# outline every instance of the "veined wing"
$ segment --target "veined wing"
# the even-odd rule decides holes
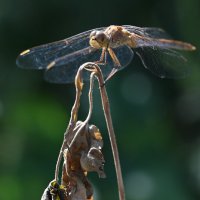
[[[170,38],[166,32],[162,29],[158,28],[143,28],[132,26],[126,25],[122,26],[132,33],[134,33],[132,37],[133,39],[136,43],[137,47],[149,47],[147,46],[154,48],[168,48],[182,50],[191,51],[196,49],[195,46],[192,45],[188,43],[180,41],[170,39]]]
[[[125,27],[124,28],[132,33],[134,33],[141,36],[152,38],[159,39],[163,38],[164,39],[171,39],[171,38],[164,30],[160,28],[150,27],[140,27],[129,25],[124,25],[121,27]]]
[[[152,73],[162,78],[182,78],[186,76],[190,71],[188,67],[187,59],[182,55],[178,52],[173,49],[182,50],[195,50],[195,47],[191,44],[179,41],[173,40],[170,37],[163,29],[158,28],[146,27],[143,28],[127,25],[122,26],[132,33],[136,34],[134,38],[137,44],[137,48],[133,49],[140,58],[145,68],[149,69]]]
[[[48,82],[57,83],[70,83],[74,82],[75,76],[80,65],[86,62],[92,62],[99,61],[101,54],[102,50],[100,49],[95,49],[91,47],[87,47],[83,49],[75,52],[76,54],[74,57],[73,53],[69,54],[56,60],[54,64],[54,65],[45,71],[45,78]],[[127,46],[121,46],[112,50],[115,52],[115,53],[121,64],[121,69],[127,66],[131,61],[133,57],[133,51]],[[105,79],[108,75],[109,75],[112,70],[114,66],[114,63],[108,53],[106,64],[100,66]],[[89,80],[89,73],[85,70],[83,74],[83,79],[85,80]]]
[[[50,63],[59,58],[63,56],[87,47],[89,46],[89,39],[90,33],[94,30],[103,30],[106,28],[102,27],[101,28],[93,29],[79,34],[66,39],[46,44],[34,47],[30,49],[26,50],[19,55],[16,62],[19,67],[29,69],[45,69],[48,65]]]
[[[189,72],[190,71],[188,67],[187,59],[182,55],[178,52],[170,49],[165,49],[146,47],[142,47],[144,48],[137,48],[134,50],[135,52],[140,58],[145,68],[149,70],[154,74],[160,77],[161,78],[184,78]]]

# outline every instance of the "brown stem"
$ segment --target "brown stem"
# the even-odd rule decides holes
[[[79,134],[82,130],[88,123],[91,117],[93,106],[93,99],[92,97],[93,87],[94,73],[95,75],[94,71],[92,74],[91,72],[90,81],[90,88],[88,96],[89,96],[89,110],[88,115],[84,122],[82,122],[80,126],[73,137],[73,138],[69,145],[69,150],[73,144],[76,140],[76,138],[77,138]]]
[[[83,85],[83,81],[82,83],[81,76],[83,66],[82,68],[82,65],[79,69],[75,78],[76,94],[76,96],[74,104],[71,111],[71,115],[70,119],[69,124],[64,134],[64,139],[59,153],[56,165],[55,174],[55,179],[57,183],[59,180],[59,171],[60,165],[63,155],[63,153],[64,149],[68,147],[67,140],[68,142],[67,136],[70,136],[74,128],[77,121],[79,107],[80,105],[80,99],[82,91]]]
[[[120,163],[118,151],[117,144],[116,140],[113,126],[112,119],[111,115],[109,102],[106,90],[102,73],[98,65],[94,63],[88,63],[89,68],[90,70],[93,66],[95,69],[97,78],[98,78],[100,88],[100,92],[101,96],[103,109],[105,117],[108,130],[109,137],[113,154],[114,161],[116,172],[118,186],[119,194],[119,199],[121,200],[125,200],[125,194],[123,180],[122,176]]]
[[[79,107],[80,105],[80,99],[82,91],[83,86],[82,77],[82,72],[85,67],[86,67],[87,63],[85,63],[80,67],[75,78],[76,96],[74,104],[71,111],[71,115],[70,119],[69,124],[64,134],[64,138],[58,157],[56,165],[55,174],[55,179],[57,183],[59,179],[59,177],[58,179],[59,173],[60,163],[62,159],[63,153],[63,151],[67,148],[71,149],[70,148],[76,139],[76,138],[80,132],[85,126],[88,122],[91,116],[93,107],[93,101],[92,97],[93,85],[94,73],[95,72],[91,73],[90,80],[90,88],[88,96],[89,96],[89,110],[88,115],[86,119],[78,128],[75,135],[71,134],[73,131],[75,127],[77,120]]]

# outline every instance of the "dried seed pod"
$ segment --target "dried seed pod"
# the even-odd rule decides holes
[[[98,128],[94,125],[90,125],[88,128],[87,137],[88,143],[88,147],[89,147],[88,151],[82,151],[81,154],[80,162],[81,166],[84,170],[88,172],[91,171],[96,171],[98,174],[100,178],[105,178],[106,176],[103,170],[104,165],[105,161],[102,153],[101,150],[103,146],[103,142],[101,134]]]
[[[84,170],[88,172],[91,171],[96,171],[98,174],[100,178],[105,178],[106,176],[103,170],[104,165],[105,161],[103,155],[99,149],[93,147],[86,153],[87,152],[82,152],[82,153],[80,161],[81,166]]]
[[[103,142],[101,134],[98,128],[94,125],[90,125],[88,129],[88,138],[90,142],[90,147],[94,147],[98,149],[102,149],[103,145]]]
[[[93,189],[86,176],[85,172],[82,168],[80,164],[80,159],[82,150],[83,151],[87,151],[89,147],[88,146],[88,141],[87,136],[88,124],[84,125],[82,121],[78,121],[73,131],[73,135],[77,137],[75,138],[71,139],[75,141],[65,149],[63,153],[64,159],[64,163],[62,175],[62,184],[66,186],[67,190],[68,198],[70,198],[70,200],[79,200],[81,199],[88,200],[93,198]],[[83,127],[80,129],[81,125]],[[78,131],[78,136],[77,134]]]

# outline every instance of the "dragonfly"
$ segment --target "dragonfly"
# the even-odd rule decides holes
[[[187,59],[179,51],[193,51],[197,48],[189,43],[184,42],[172,39],[163,29],[151,27],[138,27],[130,25],[124,25],[120,26],[112,25],[107,27],[96,28],[65,39],[31,48],[22,52],[17,58],[16,63],[21,68],[29,69],[44,70],[44,76],[47,81],[54,83],[58,83],[62,84],[74,82],[75,76],[81,64],[88,62],[96,62],[100,64],[104,78],[108,80],[111,77],[117,72],[129,65],[135,55],[139,57],[144,67],[160,78],[180,78],[185,77],[188,73]],[[83,80],[89,80],[89,72],[85,72],[83,76]]]

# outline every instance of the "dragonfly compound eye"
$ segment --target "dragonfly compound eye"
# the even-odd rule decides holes
[[[97,32],[95,37],[98,42],[103,43],[107,41],[107,37],[104,32],[100,31],[98,32]]]
[[[109,41],[109,39],[103,31],[93,31],[90,35],[90,45],[95,48],[99,48],[108,47]]]

